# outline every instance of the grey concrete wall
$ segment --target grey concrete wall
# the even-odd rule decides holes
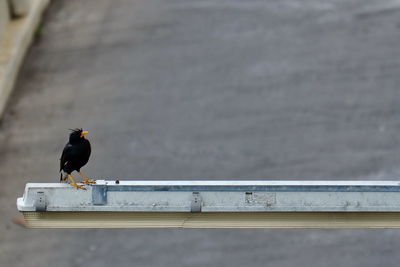
[[[2,17],[2,31],[0,31],[0,118],[9,98],[14,86],[15,79],[19,71],[20,65],[33,38],[36,29],[41,19],[42,14],[49,1],[50,0],[0,0],[0,21]]]
[[[2,37],[3,36],[7,26],[10,18],[9,13],[8,3],[7,0],[0,0],[0,41]]]
[[[14,17],[21,17],[26,15],[29,11],[29,9],[31,5],[31,1],[29,0],[0,0],[0,41],[3,36],[4,36],[6,29],[7,25],[8,25],[10,20]]]
[[[13,17],[21,17],[27,15],[27,14],[29,11],[31,4],[32,1],[30,0],[8,0],[9,2],[9,10]]]

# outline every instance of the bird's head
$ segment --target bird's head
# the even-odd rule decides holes
[[[69,138],[70,142],[79,142],[79,140],[84,139],[85,135],[89,132],[87,131],[83,131],[82,127],[81,129],[77,128],[78,129],[70,129],[71,131],[70,136]]]

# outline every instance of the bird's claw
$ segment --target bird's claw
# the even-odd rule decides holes
[[[72,185],[72,186],[78,189],[86,190],[87,189],[83,186],[85,185],[79,185],[75,183],[74,185],[74,183],[70,185]]]
[[[97,182],[94,180],[90,180],[88,179],[81,182],[88,185],[93,184]]]

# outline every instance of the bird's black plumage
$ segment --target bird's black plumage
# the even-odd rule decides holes
[[[73,129],[69,137],[69,141],[64,148],[61,156],[60,163],[60,172],[63,171],[68,174],[71,174],[74,170],[80,172],[80,168],[84,166],[88,162],[91,152],[91,147],[90,143],[84,136],[85,132],[81,129]],[[62,181],[62,175],[60,179]]]

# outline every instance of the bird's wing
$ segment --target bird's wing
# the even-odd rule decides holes
[[[69,143],[64,147],[60,160],[60,172],[61,172],[63,168],[68,161],[70,159],[68,159],[72,151],[72,147]]]
[[[86,141],[86,145],[87,143],[86,147],[87,145],[86,152],[87,158],[89,158],[91,154],[91,145],[89,141],[90,140],[85,139]]]

